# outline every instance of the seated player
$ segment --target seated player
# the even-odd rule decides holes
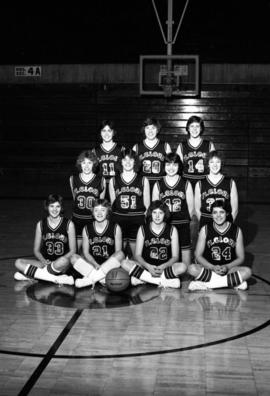
[[[197,264],[191,264],[188,269],[189,274],[196,278],[189,285],[189,290],[202,290],[228,287],[246,290],[248,287],[246,280],[251,277],[251,268],[242,265],[245,258],[242,230],[234,223],[227,221],[228,212],[226,204],[223,200],[216,200],[212,205],[211,211],[213,219],[212,223],[207,224],[201,228],[198,239],[195,254]]]
[[[144,282],[158,285],[164,287],[180,288],[180,282],[179,275],[183,274],[187,268],[185,264],[179,261],[179,248],[178,233],[176,228],[168,222],[170,215],[168,206],[160,200],[157,200],[152,202],[147,212],[146,220],[146,224],[140,227],[137,234],[135,254],[135,261],[129,260],[123,260],[121,264],[124,269],[130,273],[132,285],[137,285]]]
[[[15,280],[27,280],[33,278],[59,284],[66,284],[70,285],[74,284],[74,280],[72,276],[68,276],[64,274],[67,270],[70,264],[70,257],[76,252],[76,243],[75,228],[73,222],[67,218],[63,216],[63,199],[60,195],[52,194],[44,201],[44,206],[46,213],[46,217],[39,221],[36,226],[34,245],[34,254],[37,259],[24,259],[20,258],[15,261],[15,266],[18,271],[14,275]]]
[[[75,286],[79,288],[85,287],[90,285],[94,286],[96,282],[104,280],[107,273],[114,268],[120,267],[120,262],[124,259],[124,255],[122,251],[122,234],[120,226],[109,219],[111,210],[111,207],[108,201],[104,199],[98,199],[94,202],[92,211],[94,221],[89,223],[84,227],[82,235],[83,238],[82,243],[83,254],[85,259],[75,253],[71,258],[71,263],[76,271],[83,275],[83,278],[76,279]]]

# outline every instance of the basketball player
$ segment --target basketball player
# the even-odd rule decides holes
[[[96,155],[98,159],[100,167],[100,173],[104,178],[106,182],[106,199],[110,200],[109,195],[109,181],[111,177],[115,176],[117,168],[117,165],[120,159],[121,153],[125,148],[114,141],[117,133],[114,127],[113,121],[109,120],[102,120],[99,130],[99,133],[102,139],[102,143],[93,149],[93,151]]]
[[[76,287],[80,288],[92,285],[94,286],[96,282],[104,280],[107,273],[112,269],[120,266],[120,262],[124,259],[124,255],[122,251],[122,235],[121,228],[110,219],[111,206],[107,200],[103,199],[97,199],[93,204],[92,212],[94,221],[87,223],[83,230],[83,239],[82,247],[85,260],[77,254],[74,254],[71,258],[71,263],[77,272],[79,272],[84,277],[76,279],[75,284]]]
[[[156,182],[153,189],[152,200],[154,201],[159,199],[167,205],[170,211],[170,223],[174,225],[177,228],[181,247],[180,251],[182,260],[187,266],[191,264],[191,250],[190,227],[190,220],[193,213],[193,193],[191,185],[188,180],[183,179],[182,174],[183,165],[178,154],[170,153],[165,156],[165,171],[166,175],[159,181]]]
[[[150,202],[150,193],[149,182],[147,178],[138,174],[137,172],[139,164],[138,158],[134,151],[130,149],[125,149],[121,155],[121,162],[122,172],[111,179],[109,185],[110,198],[113,210],[113,218],[116,223],[119,224],[122,230],[124,244],[124,248],[129,241],[129,243],[133,256],[135,252],[136,239],[138,228],[144,223],[146,210],[149,206]]]
[[[208,158],[208,163],[209,173],[206,178],[197,182],[195,189],[195,209],[197,217],[200,223],[200,228],[207,223],[212,223],[211,206],[215,200],[220,199],[226,201],[227,208],[229,209],[229,214],[227,220],[232,222],[235,221],[238,211],[238,194],[236,184],[232,177],[226,177],[221,173],[222,163],[222,159],[218,152],[214,150],[215,151],[210,152]]]
[[[227,220],[228,212],[226,204],[223,200],[217,200],[212,204],[211,211],[213,219],[212,223],[207,224],[201,228],[196,248],[195,255],[197,263],[189,265],[188,272],[196,279],[189,284],[189,290],[200,290],[213,289],[227,287],[237,288],[242,290],[246,290],[248,286],[246,281],[251,275],[250,267],[242,266],[245,257],[242,231],[239,227]]]
[[[63,200],[60,195],[50,194],[44,203],[44,208],[46,212],[46,217],[39,221],[36,226],[34,245],[34,254],[37,259],[24,259],[20,258],[15,261],[15,266],[18,271],[14,275],[15,280],[25,280],[32,278],[60,284],[65,284],[70,285],[74,284],[74,280],[72,276],[68,276],[64,274],[68,269],[70,262],[70,257],[76,252],[76,241],[74,225],[72,221],[63,216]]]
[[[79,174],[70,176],[70,185],[73,198],[73,210],[72,219],[75,225],[78,251],[80,250],[82,243],[82,231],[84,227],[92,218],[92,207],[95,200],[99,198],[104,198],[106,185],[105,180],[100,176],[96,174],[98,164],[98,160],[96,156],[91,150],[80,152],[76,162],[76,166],[79,171]]]
[[[142,131],[143,135],[144,133],[145,139],[141,143],[134,145],[133,149],[139,157],[142,164],[141,175],[145,176],[149,179],[150,185],[150,193],[152,193],[153,186],[155,182],[161,178],[164,174],[164,161],[165,155],[171,152],[171,148],[169,144],[165,142],[161,142],[157,137],[160,131],[161,126],[158,120],[154,118],[148,118],[143,122]]]
[[[146,223],[140,227],[138,231],[136,243],[135,260],[133,261],[126,259],[122,261],[121,266],[127,271],[131,277],[131,284],[136,285],[144,282],[153,284],[164,287],[180,288],[180,281],[179,276],[185,272],[187,268],[185,264],[179,261],[179,245],[177,228],[167,222],[170,216],[169,207],[159,199],[152,202],[147,212]]]

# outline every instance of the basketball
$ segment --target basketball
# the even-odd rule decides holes
[[[123,291],[128,288],[128,287],[130,283],[130,278],[128,272],[121,268],[114,268],[108,272],[105,279],[107,288],[111,291],[114,292],[119,292]]]

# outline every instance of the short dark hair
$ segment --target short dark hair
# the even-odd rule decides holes
[[[160,200],[156,200],[152,202],[149,207],[146,214],[146,219],[147,221],[151,221],[152,219],[152,214],[154,210],[159,209],[163,211],[165,215],[164,217],[164,221],[166,222],[169,220],[170,216],[170,211],[166,203]]]
[[[146,118],[143,122],[141,130],[142,133],[145,133],[145,127],[151,125],[152,125],[156,126],[157,130],[158,134],[159,133],[161,129],[161,125],[159,121],[155,118],[149,117],[147,118]]]
[[[47,215],[48,213],[48,209],[49,205],[53,204],[58,201],[61,207],[61,215],[64,211],[63,201],[63,197],[61,195],[57,194],[49,194],[47,198],[43,201],[43,207]]]
[[[173,163],[178,164],[179,167],[178,172],[180,174],[182,174],[183,168],[183,164],[180,157],[177,153],[172,152],[165,155],[164,164],[169,163]]]
[[[187,122],[186,126],[186,130],[189,134],[189,126],[193,123],[199,123],[200,127],[200,134],[203,134],[205,128],[204,123],[204,121],[199,117],[194,115],[190,117]]]
[[[125,148],[121,153],[119,164],[119,171],[121,172],[123,171],[122,160],[127,156],[133,159],[134,159],[134,171],[137,172],[140,170],[141,164],[141,163],[138,156],[135,151],[130,148]]]
[[[114,129],[115,127],[114,121],[106,119],[105,119],[103,120],[102,120],[99,126],[99,133],[101,136],[101,131],[105,128],[103,127],[109,126],[110,129],[112,129],[114,133],[113,132],[113,137],[115,137],[117,133],[118,132]]]
[[[222,199],[217,199],[212,203],[211,208],[211,213],[212,213],[214,208],[221,208],[225,210],[228,215],[230,212],[230,211],[227,201]]]
[[[84,159],[89,159],[93,164],[93,170],[94,174],[97,170],[98,166],[98,159],[96,155],[93,151],[89,150],[83,150],[78,156],[76,161],[76,165],[77,169],[81,172],[82,171],[81,164],[82,163]]]

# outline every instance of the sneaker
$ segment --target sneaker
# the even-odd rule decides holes
[[[243,282],[239,285],[235,287],[234,288],[234,289],[239,290],[246,290],[248,289],[248,285],[246,281]]]
[[[15,272],[14,275],[14,279],[20,281],[30,280],[32,279],[26,276],[20,272]]]
[[[69,276],[65,274],[61,275],[56,276],[56,278],[57,278],[55,282],[55,283],[61,285],[63,284],[68,285],[74,285],[74,278],[71,276]]]
[[[181,286],[180,279],[178,278],[167,279],[164,274],[164,272],[163,272],[160,279],[161,279],[160,286],[166,288],[180,288]]]
[[[190,291],[201,290],[208,290],[209,288],[206,283],[207,282],[197,281],[191,281],[188,287],[189,292]]]
[[[131,276],[131,284],[132,286],[136,286],[141,285],[146,283],[141,280],[133,276]]]
[[[84,278],[80,278],[76,279],[75,284],[75,285],[77,288],[81,288],[89,286],[92,286],[93,284],[93,282],[91,278],[89,277],[82,277]]]

